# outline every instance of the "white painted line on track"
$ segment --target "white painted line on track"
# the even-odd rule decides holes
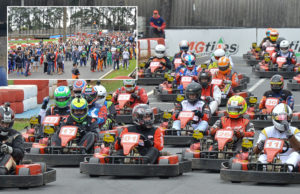
[[[147,93],[148,97],[154,93],[154,91],[152,89],[151,91]]]
[[[113,71],[115,70],[113,69],[111,69],[111,70],[104,74],[103,76],[99,77],[99,79],[102,79],[107,75]]]
[[[255,90],[259,85],[263,83],[266,79],[261,79],[251,87],[248,91],[251,92]]]

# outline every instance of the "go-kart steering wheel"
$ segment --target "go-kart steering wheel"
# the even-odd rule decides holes
[[[283,148],[286,147],[286,149],[283,149],[281,153],[286,153],[288,150],[290,146],[289,145],[288,141],[285,140],[284,143]]]

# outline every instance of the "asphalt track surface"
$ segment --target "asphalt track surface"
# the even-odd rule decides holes
[[[15,70],[12,74],[8,74],[8,79],[30,79],[34,80],[39,79],[72,79],[72,74],[73,62],[69,61],[65,61],[64,69],[64,73],[60,75],[58,75],[56,71],[55,74],[51,75],[47,75],[47,73],[43,73],[44,69],[43,66],[38,66],[38,72],[33,72],[32,73],[33,67],[31,71],[32,75],[27,77],[23,75],[18,76],[16,71]],[[107,73],[111,71],[113,71],[113,65],[108,66],[107,65],[105,69],[103,66],[103,71],[100,70],[98,73],[98,71],[92,72],[90,71],[91,65],[90,66],[91,60],[88,60],[86,66],[83,65],[81,68],[79,63],[78,67],[80,74],[79,78],[89,80],[94,79],[98,79],[105,75]],[[121,65],[120,68],[122,68]],[[128,75],[123,75],[126,76]]]
[[[166,194],[168,193],[173,194],[216,193],[229,194],[240,193],[247,194],[266,193],[264,194],[286,193],[290,194],[295,193],[299,193],[300,189],[300,185],[286,185],[266,184],[244,183],[234,183],[222,181],[218,173],[203,171],[194,171],[187,173],[182,176],[167,179],[153,178],[129,178],[107,177],[90,178],[89,176],[79,173],[79,168],[56,168],[57,172],[57,181],[42,187],[28,189],[30,190],[6,189],[0,190],[0,191],[12,193],[18,192],[27,193],[44,193],[42,194],[51,193],[118,193],[129,193],[154,194],[158,193]],[[270,88],[268,79],[262,81],[251,74],[251,68],[240,58],[233,58],[235,65],[235,70],[242,73],[245,73],[250,76],[250,81],[248,88],[260,99],[264,92]],[[163,110],[167,110],[173,108],[172,103],[163,103],[156,100],[153,95],[149,96],[151,106],[156,106]],[[293,92],[295,99],[295,110],[300,111],[300,92]],[[169,147],[165,146],[165,149],[173,153],[179,152],[184,148],[180,147]],[[153,86],[147,86],[146,89],[150,95],[153,88]]]

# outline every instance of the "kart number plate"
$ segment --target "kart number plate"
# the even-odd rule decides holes
[[[44,133],[49,134],[53,134],[54,132],[54,128],[50,126],[45,126],[44,129]]]
[[[192,112],[180,112],[179,117],[184,118],[189,118],[194,116],[194,113]]]
[[[125,143],[137,143],[139,139],[138,135],[132,134],[124,134],[122,138],[122,142]]]
[[[176,58],[174,61],[174,63],[182,63],[182,60],[180,58]]]
[[[150,67],[155,67],[160,66],[160,62],[151,62],[150,65]]]
[[[271,52],[275,50],[275,48],[273,47],[267,47],[266,50],[267,52]]]
[[[119,95],[118,100],[129,100],[131,95],[129,94],[122,94],[124,95]]]
[[[182,77],[182,82],[191,82],[192,81],[192,77],[191,77],[186,76]]]
[[[279,100],[277,99],[267,99],[266,101],[266,105],[270,106],[274,106],[278,104]]]
[[[233,131],[218,130],[216,133],[216,138],[231,138],[233,135]]]
[[[282,141],[274,140],[267,140],[264,147],[266,148],[273,149],[280,149],[281,147]]]
[[[284,57],[278,57],[276,61],[279,62],[285,63],[286,62],[286,58]]]
[[[62,127],[60,133],[62,135],[75,136],[77,132],[77,128],[75,127]]]
[[[45,125],[53,125],[58,124],[58,123],[60,119],[60,117],[47,116],[44,120],[43,123]]]
[[[215,84],[218,85],[222,84],[222,80],[220,79],[213,79],[211,82],[211,84]]]

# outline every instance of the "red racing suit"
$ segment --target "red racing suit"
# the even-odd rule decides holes
[[[138,97],[136,98],[132,98],[131,96],[130,103],[130,108],[132,108],[139,104],[147,104],[148,102],[148,97],[145,89],[138,86],[136,86],[133,92],[132,92],[129,94],[134,94]],[[116,90],[113,94],[112,102],[115,104],[118,104],[118,100],[117,102],[118,96],[119,94],[124,93],[128,93],[130,92],[127,92],[124,86],[122,86],[122,87]]]

